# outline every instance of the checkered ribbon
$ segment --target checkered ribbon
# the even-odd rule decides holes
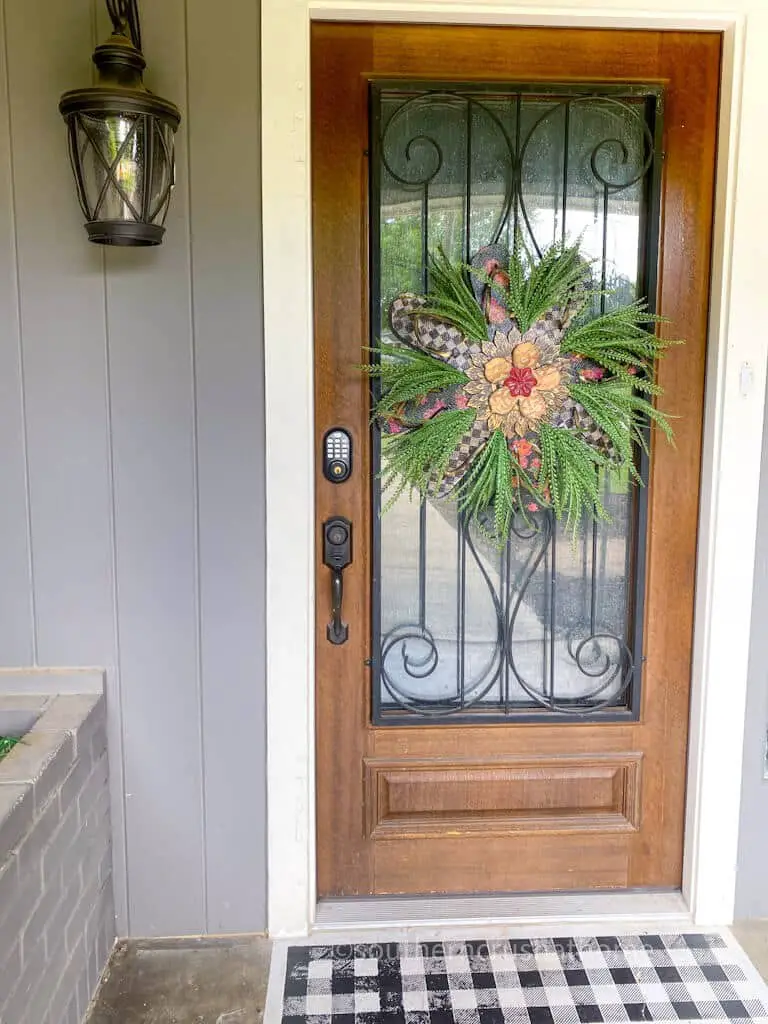
[[[426,296],[404,293],[392,301],[389,312],[391,330],[400,341],[414,348],[444,360],[463,372],[471,365],[473,358],[481,354],[480,345],[467,340],[458,328],[421,311],[429,306]],[[487,421],[477,419],[472,428],[462,439],[449,461],[446,473],[438,486],[431,489],[430,496],[438,499],[448,497],[455,489],[468,469],[473,457],[487,441],[490,433]],[[576,290],[572,299],[563,310],[552,309],[532,326],[526,336],[538,345],[546,362],[555,360],[559,355],[562,336],[579,306],[580,290]],[[588,444],[609,457],[615,457],[615,449],[609,438],[581,404],[569,398],[558,413],[552,425],[574,430]],[[411,428],[419,425],[426,416],[433,415],[436,401],[443,408],[456,408],[456,388],[449,392],[433,395],[429,403],[407,402],[398,418],[404,426]],[[501,267],[509,264],[509,253],[503,246],[495,245],[479,250],[472,263],[480,269],[490,260],[496,260]],[[472,284],[476,298],[481,305],[487,287],[481,280],[474,278]],[[575,355],[572,359],[575,376],[581,366],[591,365]],[[513,327],[511,320],[504,325],[495,325],[489,328],[489,336],[502,326],[506,329]]]
[[[406,293],[395,299],[390,306],[390,325],[393,332],[401,341],[429,354],[437,356],[463,372],[471,365],[472,357],[481,351],[478,345],[467,341],[459,329],[430,315],[419,315],[419,310],[424,308],[429,304],[425,297]]]
[[[464,435],[449,459],[446,471],[439,486],[430,495],[436,498],[445,498],[455,489],[468,469],[472,458],[487,442],[489,435],[488,422],[477,418],[474,422],[470,431]]]
[[[577,432],[580,438],[600,453],[610,458],[616,457],[615,447],[608,436],[581,404],[569,397],[560,410],[552,426],[567,428]]]

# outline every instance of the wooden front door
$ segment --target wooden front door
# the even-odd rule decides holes
[[[317,784],[318,890],[321,897],[396,893],[459,893],[680,887],[681,878],[699,485],[720,47],[720,36],[708,33],[314,24],[312,43],[312,129],[317,475]],[[659,370],[664,410],[675,417],[676,447],[652,435],[650,460],[639,463],[649,485],[605,484],[611,523],[581,527],[575,540],[544,514],[533,524],[520,524],[505,552],[496,551],[464,527],[448,504],[402,498],[383,514],[378,473],[380,438],[371,424],[366,348],[388,332],[387,305],[399,292],[423,288],[426,253],[438,247],[465,259],[491,240],[510,240],[518,230],[534,249],[560,238],[580,238],[609,294],[603,302],[647,296],[686,345],[671,349]],[[331,626],[333,572],[324,562],[326,535],[334,516],[348,521],[352,536],[337,627]],[[338,426],[351,437],[351,470],[324,471],[325,436]],[[330,446],[329,463],[346,453]]]

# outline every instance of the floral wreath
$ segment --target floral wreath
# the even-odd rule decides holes
[[[512,253],[497,243],[481,249],[468,265],[451,263],[441,249],[428,260],[430,288],[426,295],[402,293],[390,305],[389,322],[398,343],[384,343],[375,350],[378,358],[364,369],[381,382],[374,414],[382,428],[383,486],[393,492],[388,508],[407,487],[423,498],[456,499],[461,513],[501,544],[506,542],[515,516],[551,508],[556,518],[577,529],[583,517],[609,519],[600,497],[603,471],[622,473],[643,484],[635,462],[638,447],[648,452],[648,426],[654,422],[671,442],[673,434],[667,417],[654,406],[652,399],[662,393],[655,379],[655,361],[671,343],[652,333],[659,320],[642,300],[590,316],[594,293],[590,265],[575,246],[555,245],[535,259],[518,240]]]

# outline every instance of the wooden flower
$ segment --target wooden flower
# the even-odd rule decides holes
[[[559,411],[568,396],[567,386],[570,361],[548,353],[533,339],[539,335],[532,331],[523,336],[513,324],[506,332],[499,330],[476,351],[466,372],[469,382],[463,387],[469,406],[478,410],[478,417],[487,422],[489,431],[499,428],[510,441],[536,431],[542,420],[548,420]]]

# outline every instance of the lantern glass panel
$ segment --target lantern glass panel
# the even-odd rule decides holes
[[[174,182],[174,131],[170,124],[156,119],[150,120],[154,134],[153,157],[150,178],[151,183],[149,205],[146,216],[151,223],[162,225],[165,221]]]
[[[96,116],[81,114],[78,119],[78,151],[81,155],[81,168],[86,200],[91,220],[122,220],[133,221],[141,218],[144,187],[144,137],[140,119],[135,116],[117,115]]]
[[[95,221],[141,221],[162,225],[167,212],[173,180],[173,131],[171,126],[151,116],[118,114],[97,116],[90,114],[79,114],[76,124],[76,152],[80,163],[87,217]]]

